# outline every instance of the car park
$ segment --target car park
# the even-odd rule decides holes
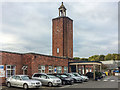
[[[42,85],[48,85],[49,87],[54,86],[60,86],[61,84],[61,79],[58,79],[60,78],[53,76],[55,75],[48,75],[44,73],[35,73],[34,75],[33,73],[32,79],[38,80],[42,82]]]
[[[90,79],[86,76],[83,76],[83,75],[76,73],[72,73],[76,76],[81,77],[84,82],[86,82]]]
[[[67,84],[71,84],[71,86],[74,82],[73,78],[71,78],[63,74],[51,74],[49,75],[53,75],[61,79],[62,81],[63,86],[64,85]]]
[[[78,82],[82,83],[83,82],[81,77],[75,76],[74,74],[70,73],[64,73],[64,75],[69,76],[67,77],[73,78],[73,79],[75,83]]]
[[[14,86],[17,87],[21,87],[25,89],[32,88],[38,88],[42,86],[40,85],[42,85],[40,81],[36,80],[34,80],[30,79],[28,75],[16,75],[12,76],[8,78],[7,77],[6,83],[8,87]]]

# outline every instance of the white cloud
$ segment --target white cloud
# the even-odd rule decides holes
[[[47,54],[51,54],[52,48],[52,18],[54,18],[59,15],[58,14],[58,8],[61,4],[58,2],[45,2],[27,3],[21,3],[16,2],[12,3],[4,3],[2,7],[3,13],[2,12],[3,18],[3,29],[0,37],[3,37],[2,45],[2,50],[16,51],[19,52],[29,52],[31,51],[39,53]],[[84,57],[88,57],[95,54],[99,54],[116,53],[118,48],[117,47],[118,30],[117,21],[118,20],[117,13],[117,3],[110,2],[104,3],[97,2],[93,3],[79,2],[66,2],[64,3],[67,9],[67,15],[73,19],[74,23],[74,56]]]

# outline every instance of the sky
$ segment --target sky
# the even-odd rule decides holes
[[[0,39],[1,37],[0,44],[1,42],[0,50],[5,51],[23,53],[27,53],[31,52],[36,53],[48,55],[52,55],[52,19],[58,17],[59,15],[58,9],[61,4],[61,2],[3,2],[1,7],[0,10],[2,10],[2,15],[1,13],[0,17],[2,17],[2,30],[0,30]],[[71,18],[73,21],[73,56],[76,57],[89,57],[93,55],[98,55],[103,54],[105,55],[109,53],[118,53],[118,3],[116,2],[79,2],[75,1],[77,2],[64,2],[64,6],[66,7],[67,11],[67,16]]]

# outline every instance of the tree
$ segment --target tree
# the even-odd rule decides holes
[[[81,61],[88,61],[88,58],[80,58]]]
[[[75,60],[80,60],[80,58],[78,57],[74,57]]]
[[[107,54],[105,57],[105,60],[112,60],[112,55],[111,54]]]
[[[99,61],[104,61],[105,55],[100,55],[99,57]]]

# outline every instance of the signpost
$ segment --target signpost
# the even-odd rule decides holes
[[[4,65],[0,65],[0,70],[4,70]]]
[[[56,73],[56,67],[54,70],[54,73]]]
[[[5,77],[4,65],[0,65],[0,77]]]

